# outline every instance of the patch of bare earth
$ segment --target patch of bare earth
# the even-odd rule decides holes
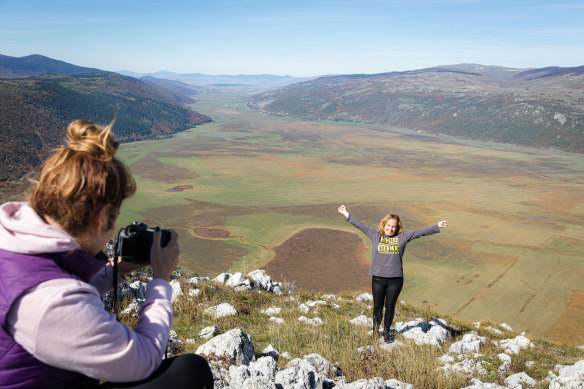
[[[176,165],[166,165],[155,158],[148,156],[150,157],[145,157],[134,163],[129,167],[133,175],[134,173],[144,178],[151,179],[167,183],[173,183],[188,179],[196,179],[200,177],[197,173]]]
[[[561,317],[549,328],[545,332],[544,336],[556,342],[574,345],[584,345],[584,290],[571,290],[566,300],[564,311]]]
[[[230,232],[226,228],[214,227],[195,227],[191,229],[196,235],[205,238],[218,239],[222,239],[230,237]]]
[[[293,282],[298,289],[316,292],[331,293],[360,290],[365,291],[370,291],[371,285],[371,278],[368,273],[369,264],[363,259],[367,249],[363,241],[358,234],[344,231],[324,228],[313,228],[300,231],[275,248],[276,256],[270,263],[262,268],[274,279],[280,281]]]

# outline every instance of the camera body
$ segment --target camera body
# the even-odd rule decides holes
[[[136,263],[149,263],[154,232],[161,231],[161,247],[165,247],[170,240],[170,232],[166,230],[162,230],[157,226],[153,228],[148,228],[146,224],[139,222],[134,222],[129,225],[120,229],[116,244],[117,255],[122,257],[124,261]]]

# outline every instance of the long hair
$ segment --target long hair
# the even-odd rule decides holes
[[[395,233],[395,234],[399,234],[403,229],[399,215],[387,214],[381,221],[379,225],[379,233],[383,235],[385,234],[384,230],[386,223],[387,225],[388,220],[392,219],[397,220],[397,229]]]
[[[135,193],[136,189],[135,181],[123,163],[114,157],[119,145],[111,131],[114,122],[103,128],[87,121],[77,120],[69,125],[67,131],[67,144],[58,148],[55,152],[41,167],[38,181],[32,191],[30,202],[33,209],[43,218],[48,217],[60,224],[66,232],[77,239],[79,243],[85,239],[92,219],[103,206],[110,205],[108,216],[108,228],[112,228],[122,201]]]

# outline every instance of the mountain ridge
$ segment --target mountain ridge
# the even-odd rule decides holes
[[[495,67],[484,67],[474,64],[461,64],[401,72],[382,73],[373,75],[344,75],[323,77],[255,94],[246,101],[249,107],[267,113],[309,120],[325,120],[372,123],[464,138],[509,143],[538,148],[555,148],[571,152],[584,153],[584,67],[566,68],[518,69]]]
[[[51,150],[62,143],[67,126],[71,121],[78,119],[88,120],[105,125],[115,119],[116,123],[114,129],[117,139],[123,142],[166,136],[211,120],[210,118],[181,105],[176,101],[178,97],[171,91],[164,92],[161,86],[154,86],[137,79],[109,72],[97,72],[68,75],[48,74],[15,79],[0,79],[0,145],[2,160],[0,167],[0,182],[15,180],[38,167]]]
[[[44,74],[74,74],[100,72],[105,71],[95,68],[83,67],[75,65],[62,61],[36,54],[22,57],[13,57],[0,54],[0,78],[18,78]]]

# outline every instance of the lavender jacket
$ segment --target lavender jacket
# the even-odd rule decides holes
[[[80,250],[75,240],[64,232],[43,222],[26,203],[7,203],[0,206],[0,335],[0,388],[41,387],[76,387],[84,376],[114,382],[136,381],[147,377],[160,365],[167,342],[172,319],[171,288],[166,280],[154,279],[148,285],[146,297],[135,331],[116,320],[115,316],[104,309],[102,297],[112,286],[112,271],[105,261],[92,257]]]

